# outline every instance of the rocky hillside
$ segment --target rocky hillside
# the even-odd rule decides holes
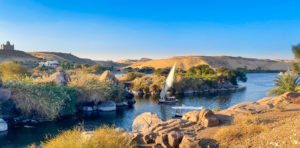
[[[178,57],[175,57],[168,59],[151,60],[147,61],[139,61],[132,64],[127,67],[138,68],[146,67],[163,68],[170,67],[175,63],[177,63],[177,67],[181,68],[186,70],[193,66],[195,66],[201,64],[207,64],[213,67],[214,68],[216,68],[220,66],[226,66],[226,67],[235,69],[236,68],[246,68],[249,70],[258,70],[256,69],[265,70],[281,70],[279,71],[285,70],[289,67],[293,61],[294,60],[274,60],[264,59],[246,58],[240,57],[220,56],[182,56]]]
[[[23,62],[25,63],[35,61],[39,59],[35,57],[22,51],[16,50],[0,50],[0,63],[6,61],[16,61]]]
[[[53,60],[60,61],[60,62],[64,61],[72,63],[74,62],[76,63],[92,65],[96,64],[96,62],[92,60],[88,59],[78,58],[80,57],[75,56],[70,53],[53,52],[28,52],[28,54],[32,55],[32,56],[48,60]]]

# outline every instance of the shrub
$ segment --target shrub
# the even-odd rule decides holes
[[[3,82],[4,81],[11,79],[19,78],[23,78],[29,75],[30,75],[29,69],[26,67],[20,64],[19,64],[12,62],[5,62],[1,64],[0,65],[0,71],[2,78]]]
[[[253,137],[269,129],[263,124],[260,121],[257,115],[251,115],[249,116],[238,116],[233,119],[232,125],[223,127],[215,134],[214,138],[219,142],[221,147],[229,147],[233,145],[237,146],[241,145],[246,147],[246,141],[252,137]]]
[[[133,81],[133,89],[138,91],[139,90],[144,92],[145,93],[149,93],[149,91],[156,91],[152,93],[159,93],[159,92],[162,88],[164,84],[166,78],[163,76],[146,76],[138,78]]]
[[[153,73],[154,75],[159,76],[167,76],[169,74],[170,70],[170,68],[158,68],[160,69],[156,69]]]
[[[137,78],[145,76],[144,75],[144,74],[136,72],[128,72],[128,73],[124,75],[124,80],[127,81],[131,81]]]
[[[138,72],[145,73],[149,73],[147,74],[152,73],[153,73],[155,69],[152,67],[143,67],[140,69],[138,69]]]
[[[188,69],[187,73],[185,75],[188,77],[192,77],[204,75],[215,74],[215,71],[208,65],[197,65],[199,66],[194,66]]]
[[[120,102],[124,100],[125,99],[124,94],[125,90],[123,84],[116,84],[112,82],[108,81],[100,81],[100,79],[98,75],[84,72],[77,72],[71,75],[71,80],[69,83],[70,86],[77,87],[79,88],[80,98],[79,96],[78,101],[83,103],[88,102],[99,103],[97,102],[103,101],[107,101],[112,100],[110,101]]]
[[[72,87],[64,86],[57,85],[53,83],[46,83],[36,84],[31,81],[19,80],[11,80],[13,81],[8,81],[4,83],[4,87],[9,88],[12,92],[12,97],[11,97],[14,102],[16,106],[21,112],[24,115],[29,118],[35,118],[39,120],[55,120],[57,117],[67,115],[74,113],[77,93],[76,89]]]
[[[85,134],[85,131],[78,127],[75,127],[75,128],[71,130],[65,131],[51,139],[48,138],[45,142],[41,142],[41,147],[44,148],[71,148],[69,147],[76,148],[128,148],[132,148],[136,147],[136,144],[131,142],[130,136],[129,136],[123,131],[118,131],[112,127],[106,126],[105,125],[104,127],[97,129],[90,135]]]
[[[105,71],[106,70],[113,70],[113,67],[111,66],[104,66],[102,65],[96,64],[94,65],[93,65],[89,67],[84,69],[84,70],[88,72],[93,73],[99,74]]]

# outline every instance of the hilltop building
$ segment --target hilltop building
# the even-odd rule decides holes
[[[6,44],[1,44],[1,50],[14,50],[14,45],[11,45],[9,41],[7,41]]]

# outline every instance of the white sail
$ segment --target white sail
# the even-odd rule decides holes
[[[162,90],[160,94],[160,96],[161,98],[165,98],[167,91],[172,87],[173,83],[174,76],[176,64],[176,62],[171,69],[167,78],[165,82]]]

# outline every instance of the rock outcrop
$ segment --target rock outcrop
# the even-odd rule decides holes
[[[220,122],[216,115],[214,115],[214,114],[211,110],[205,109],[201,110],[203,111],[192,111],[187,113],[183,115],[182,119],[184,120],[188,120],[194,122],[195,122],[205,127],[210,127],[218,125]]]
[[[266,97],[262,99],[255,102],[246,102],[235,105],[225,110],[218,112],[218,114],[220,114],[232,116],[241,114],[242,115],[246,115],[250,114],[261,113],[271,109],[281,104],[287,104],[291,103],[291,100],[296,98],[300,98],[300,93],[289,92],[282,95],[273,97]]]
[[[144,113],[136,117],[132,125],[132,131],[135,132],[140,132],[147,131],[150,127],[160,123],[162,123],[162,121],[158,116],[158,115],[150,113],[151,112],[148,112]]]
[[[183,119],[171,119],[163,122],[157,117],[159,116],[149,113],[145,113],[137,117],[134,122],[133,126],[133,130],[139,132],[134,134],[133,138],[138,144],[143,146],[147,146],[151,145],[155,147],[172,148],[183,148],[196,147],[194,148],[200,147],[198,143],[202,140],[197,138],[197,132],[202,130],[206,127],[214,126],[219,124],[218,118],[214,115],[212,111],[205,109],[202,111],[193,111],[188,113],[184,115]],[[155,119],[154,122],[144,120]],[[137,125],[143,128],[138,128],[134,129],[134,128]]]
[[[146,113],[139,116],[137,118],[134,122],[141,127],[141,130],[134,130],[138,132],[133,134],[133,140],[137,142],[139,146],[144,147],[183,148],[195,148],[206,147],[215,148],[219,147],[219,142],[214,139],[214,136],[218,131],[220,129],[219,124],[230,124],[230,120],[237,115],[246,115],[254,113],[263,113],[268,110],[273,109],[276,105],[289,104],[292,106],[297,104],[292,104],[292,100],[295,99],[300,98],[300,93],[286,93],[282,95],[274,97],[267,97],[260,100],[256,102],[245,102],[234,106],[226,110],[220,111],[215,114],[209,109],[204,109],[200,111],[192,111],[187,113],[183,115],[182,119],[172,119],[162,122],[158,117],[158,116],[150,113]],[[152,118],[159,122],[153,122],[149,121]]]
[[[118,83],[118,80],[113,73],[108,70],[107,70],[103,72],[100,77],[100,81],[108,81],[112,82],[116,84]]]
[[[51,75],[51,79],[55,81],[56,83],[57,84],[62,85],[66,85],[71,79],[69,75],[67,74],[62,70],[58,70],[58,71]]]
[[[97,106],[97,110],[102,111],[115,111],[116,109],[116,103],[112,101],[105,101],[107,102],[102,102]]]

